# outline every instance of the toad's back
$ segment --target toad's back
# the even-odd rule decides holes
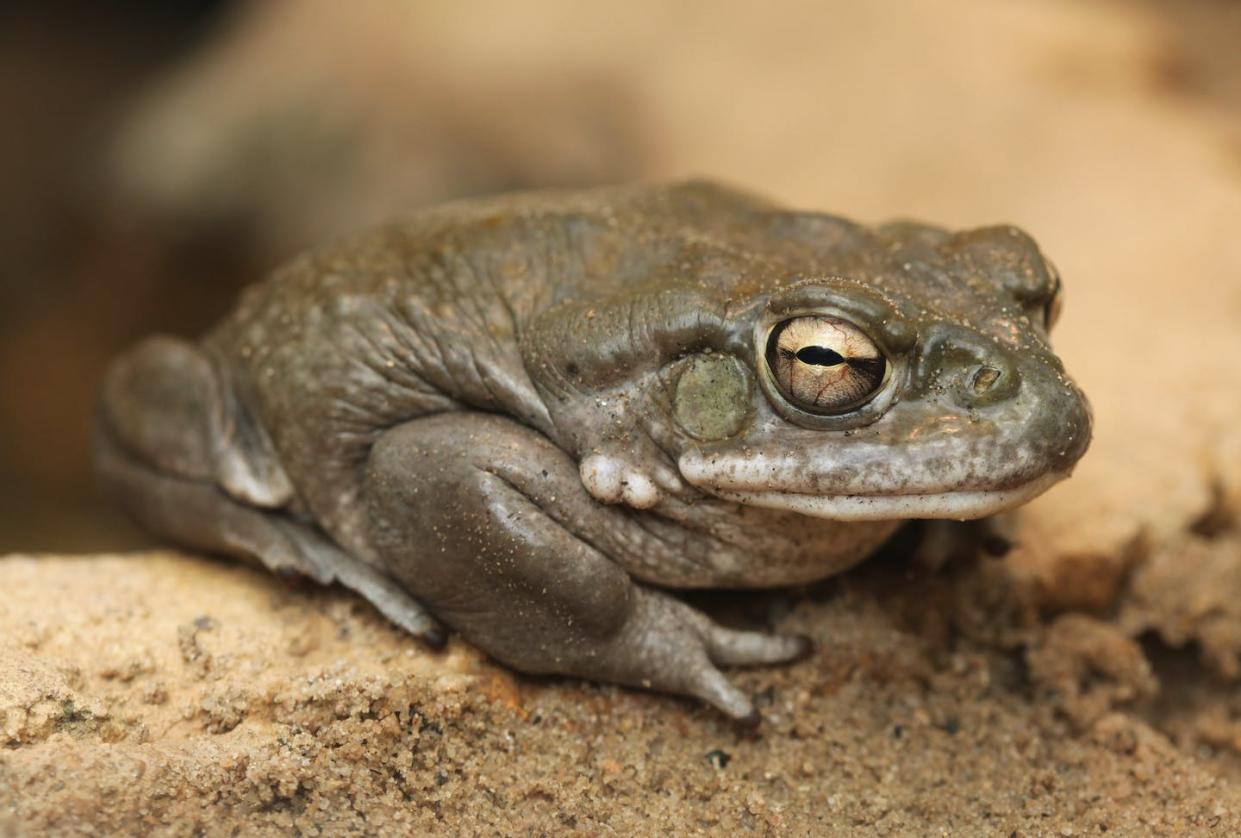
[[[351,551],[369,555],[358,498],[360,472],[372,445],[385,430],[403,421],[464,408],[507,414],[560,444],[564,443],[526,369],[520,344],[523,331],[534,318],[562,301],[607,296],[661,274],[660,268],[708,258],[720,264],[755,261],[752,253],[724,244],[723,233],[735,239],[747,215],[768,209],[761,202],[704,184],[671,188],[629,188],[593,193],[570,192],[506,197],[451,205],[300,257],[245,292],[235,312],[203,341],[251,444],[241,453],[250,482],[225,479],[224,488],[267,505],[290,504],[316,521]],[[718,277],[732,279],[737,271],[719,271]]]
[[[234,312],[196,346],[153,337],[112,366],[105,388],[101,434],[162,474],[209,481],[246,506],[281,510],[323,531],[336,543],[365,561],[376,561],[362,497],[365,461],[379,437],[402,422],[449,412],[482,411],[507,416],[577,457],[584,431],[594,432],[598,419],[548,411],[646,367],[660,356],[651,344],[671,316],[692,337],[736,299],[819,268],[826,253],[843,260],[865,236],[863,228],[832,216],[784,211],[760,199],[705,182],[520,194],[450,204],[300,256],[245,292]],[[582,367],[577,382],[542,368],[538,389],[533,381],[529,334],[562,353],[569,342],[581,349],[565,368]],[[221,550],[215,538],[190,541]]]
[[[204,347],[251,424],[263,430],[271,445],[248,456],[270,457],[285,475],[299,506],[350,548],[367,552],[349,519],[356,508],[359,472],[372,445],[383,431],[400,422],[466,407],[510,414],[536,427],[548,428],[547,415],[521,363],[517,344],[521,319],[544,300],[528,291],[540,283],[501,281],[485,255],[459,250],[447,235],[422,244],[406,229],[392,229],[360,238],[295,261],[246,293],[235,313],[204,340]]]

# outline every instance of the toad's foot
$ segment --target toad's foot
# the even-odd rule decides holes
[[[595,676],[613,681],[698,697],[732,717],[747,723],[758,723],[759,716],[749,698],[732,684],[719,670],[717,666],[747,666],[785,663],[805,658],[812,649],[812,642],[804,636],[786,636],[728,629],[718,625],[705,615],[682,602],[662,593],[639,588],[635,606],[625,626],[605,648],[600,662],[612,662],[611,666],[605,664]]]
[[[622,504],[638,509],[648,509],[656,506],[664,494],[677,495],[685,490],[685,486],[672,464],[663,462],[661,458],[650,457],[646,460],[653,465],[639,467],[633,464],[632,459],[617,452],[601,451],[586,456],[580,464],[579,473],[582,484],[595,499],[607,504]]]

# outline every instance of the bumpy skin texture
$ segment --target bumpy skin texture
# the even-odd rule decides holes
[[[257,559],[272,568],[348,585],[415,634],[440,643],[438,618],[502,661],[525,671],[562,673],[698,696],[738,718],[754,718],[752,705],[716,667],[788,661],[807,651],[806,640],[723,629],[664,590],[679,587],[764,587],[818,580],[868,556],[905,518],[977,518],[1018,504],[1067,474],[1089,443],[1090,412],[1046,341],[1058,279],[1031,239],[1010,226],[955,233],[907,222],[870,229],[824,214],[787,211],[713,184],[527,194],[454,204],[299,258],[245,294],[236,312],[198,345],[154,337],[115,362],[106,379],[96,439],[100,472],[120,498],[149,527],[187,545]],[[785,400],[764,359],[770,328],[791,317],[826,314],[855,324],[888,360],[886,383],[870,400],[836,416],[809,415]]]

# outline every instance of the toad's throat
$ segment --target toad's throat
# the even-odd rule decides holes
[[[793,511],[807,515],[843,521],[867,521],[909,519],[974,519],[1002,512],[1020,505],[1041,494],[1057,482],[1066,477],[1068,473],[1059,472],[1045,474],[1020,485],[1006,489],[946,491],[921,494],[865,495],[817,495],[775,491],[738,491],[699,486],[720,498],[754,506]]]

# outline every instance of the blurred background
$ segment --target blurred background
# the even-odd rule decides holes
[[[89,428],[96,386],[109,357],[148,332],[197,335],[227,311],[237,291],[301,248],[449,198],[520,188],[711,175],[797,205],[873,221],[905,215],[959,227],[1013,221],[1032,231],[1066,276],[1069,302],[1058,339],[1069,366],[1095,401],[1100,433],[1081,480],[1123,504],[1152,504],[1182,484],[1201,495],[1203,471],[1236,439],[1241,400],[1237,371],[1241,302],[1241,4],[1232,0],[1007,0],[721,3],[642,0],[613,4],[534,0],[519,3],[292,0],[132,0],[126,4],[9,0],[0,7],[0,433],[0,551],[104,551],[145,541],[97,496],[89,467]],[[1169,383],[1213,398],[1189,401],[1163,393]]]

